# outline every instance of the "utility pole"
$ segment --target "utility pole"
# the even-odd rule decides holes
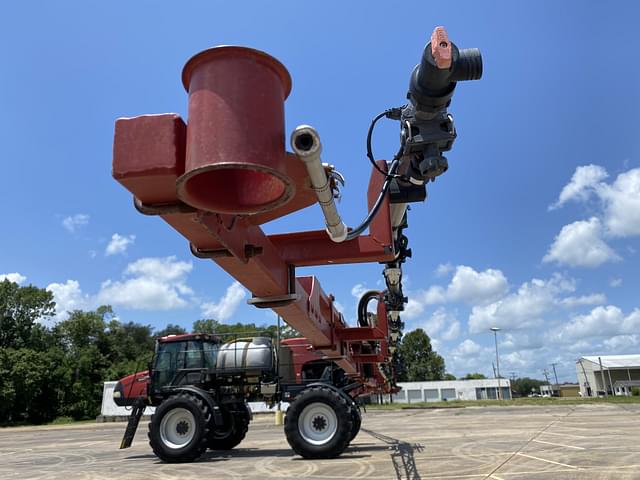
[[[559,394],[559,386],[558,379],[556,371],[556,367],[557,363],[552,363],[551,365],[553,369],[556,385],[556,389],[558,392],[558,396]]]
[[[501,385],[501,381],[499,361],[498,345],[497,338],[497,332],[501,329],[498,327],[491,327],[490,330],[494,332],[495,347],[496,353],[496,362],[497,374],[496,376],[498,380],[498,384],[497,399],[500,400],[502,399]]]
[[[602,362],[601,357],[598,357],[600,368],[600,369],[602,384],[604,391],[605,397],[608,397],[608,393],[607,388]]]
[[[543,370],[543,374],[545,377],[547,384],[550,385],[548,374],[549,373],[547,369],[546,368]]]

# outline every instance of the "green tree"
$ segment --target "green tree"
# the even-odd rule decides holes
[[[221,335],[229,335],[248,336],[266,335],[275,339],[277,335],[277,325],[258,326],[254,323],[245,323],[223,324],[213,319],[201,319],[194,322],[192,331],[195,333],[215,333]],[[285,323],[281,327],[280,335],[282,339],[289,338],[299,337],[299,333]]]
[[[220,326],[219,322],[213,319],[201,319],[197,320],[193,323],[192,332],[195,333],[207,333],[211,334],[215,333]]]
[[[64,372],[58,367],[60,358],[56,356],[54,351],[48,352],[40,352],[25,348],[19,349],[0,349],[0,376],[0,395],[3,399],[0,403],[0,423],[12,423],[19,422],[40,423],[52,420],[57,414],[64,387]]]
[[[187,333],[186,329],[177,324],[173,324],[169,323],[164,329],[155,331],[154,334],[155,337],[161,337],[169,335],[178,335]]]
[[[469,373],[459,379],[464,380],[483,379],[485,379],[487,378],[484,374],[480,373]]]
[[[541,380],[534,379],[527,377],[517,378],[511,381],[511,388],[513,392],[520,396],[526,396],[534,392],[539,392],[541,384],[546,384],[546,382]]]
[[[458,379],[456,377],[456,376],[450,373],[445,373],[443,380],[447,380],[450,381]]]
[[[61,338],[61,343],[65,352],[65,363],[68,376],[62,413],[73,417],[77,419],[92,418],[98,415],[100,408],[103,383],[107,379],[106,375],[109,365],[109,342],[105,331],[108,320],[114,316],[110,307],[101,307],[94,311],[87,312],[79,310],[73,311],[67,320],[60,322],[53,331]]]
[[[46,290],[31,285],[21,288],[17,283],[11,282],[6,279],[0,282],[0,348],[16,348],[31,347],[32,333],[42,334],[41,327],[38,327],[36,322],[51,316],[55,313],[55,306],[52,293]]]
[[[444,359],[433,350],[429,336],[420,328],[403,335],[398,351],[400,362],[403,368],[400,374],[400,381],[418,381],[443,380],[445,373],[445,366]]]

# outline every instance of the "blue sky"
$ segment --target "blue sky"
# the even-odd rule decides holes
[[[444,24],[456,45],[482,49],[485,73],[481,82],[460,83],[450,109],[460,134],[449,159],[450,170],[429,188],[429,201],[412,208],[408,233],[414,254],[405,271],[411,302],[404,318],[408,328],[425,327],[452,373],[491,372],[493,339],[488,326],[500,325],[501,371],[541,377],[543,368],[556,361],[561,379],[574,379],[577,356],[640,352],[640,297],[638,287],[640,260],[640,66],[632,56],[638,45],[636,21],[640,13],[637,2],[616,2],[615,8],[598,2],[427,2],[408,11],[391,2],[327,2],[305,6],[299,2],[189,2],[187,6],[157,2],[22,2],[3,5],[0,35],[0,107],[1,173],[4,201],[0,257],[0,275],[53,290],[60,307],[59,318],[72,308],[93,308],[104,301],[113,304],[120,318],[163,327],[168,321],[186,326],[206,314],[228,321],[273,322],[273,316],[245,305],[247,294],[211,262],[191,258],[186,241],[158,219],[140,216],[132,208],[130,195],[110,177],[114,119],[118,117],[167,112],[186,114],[187,98],[180,81],[181,66],[193,53],[218,44],[239,44],[267,51],[286,65],[293,78],[293,91],[286,103],[287,132],[302,122],[316,126],[324,141],[324,160],[335,164],[348,180],[340,207],[348,224],[357,224],[365,214],[364,194],[369,175],[364,141],[370,118],[386,108],[403,104],[410,74],[434,26]],[[381,284],[380,265],[304,269],[319,276],[325,290],[335,294],[348,319],[355,317],[355,292]],[[319,210],[314,208],[266,226],[268,232],[322,228]],[[375,155],[388,158],[397,148],[397,124],[388,121],[375,130]]]

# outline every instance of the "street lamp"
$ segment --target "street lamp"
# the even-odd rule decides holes
[[[497,332],[501,330],[500,329],[499,327],[491,327],[490,330],[494,332],[495,345],[496,353],[496,365],[497,369],[498,387],[497,399],[500,400],[502,395],[501,392],[501,380],[499,362],[498,346],[497,337]]]

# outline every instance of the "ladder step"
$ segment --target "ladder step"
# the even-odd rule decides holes
[[[141,401],[137,401],[133,406],[133,409],[129,418],[125,432],[122,441],[120,445],[120,449],[125,449],[130,447],[131,445],[141,418],[143,414],[145,409],[145,405]]]

